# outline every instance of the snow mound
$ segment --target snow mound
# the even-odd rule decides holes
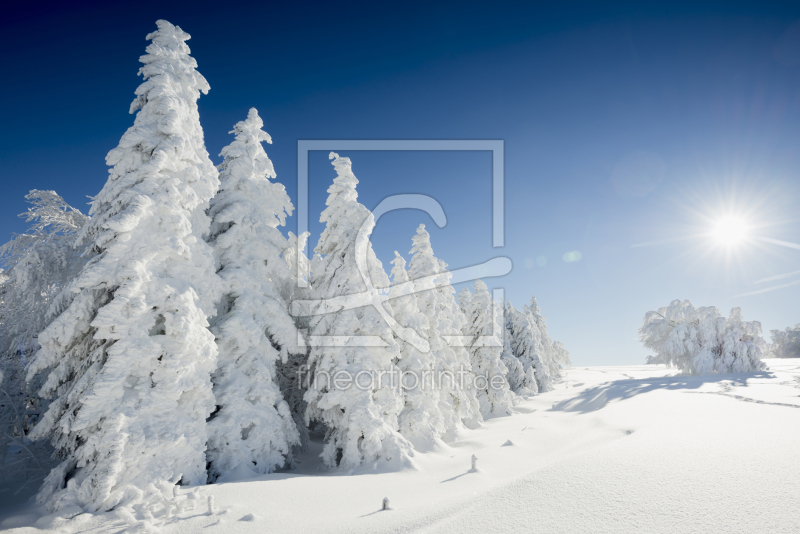
[[[254,478],[260,476],[258,473],[251,469],[245,464],[240,464],[234,469],[222,476],[216,481],[219,483],[227,483],[238,482]]]

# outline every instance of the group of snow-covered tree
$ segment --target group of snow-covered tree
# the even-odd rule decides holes
[[[668,307],[648,312],[639,331],[640,338],[646,348],[656,353],[648,358],[648,363],[658,363],[679,368],[684,373],[699,375],[718,373],[736,373],[757,371],[766,368],[761,360],[767,345],[761,335],[761,324],[757,321],[743,321],[740,308],[733,308],[729,317],[725,317],[713,306],[696,308],[688,301],[673,300]]]
[[[410,463],[414,453],[492,417],[511,414],[516,397],[552,390],[570,359],[562,344],[551,340],[535,298],[521,310],[494,299],[482,281],[456,295],[445,263],[434,255],[429,235],[422,224],[412,239],[409,262],[396,252],[390,280],[368,241],[375,218],[357,199],[356,180],[349,158],[330,154],[336,174],[320,221],[326,224],[310,261],[303,253],[308,235],[284,235],[280,229],[294,208],[261,143],[272,143],[255,108],[233,127],[234,141],[221,151],[222,163],[215,168],[206,150],[196,101],[209,89],[186,45],[189,35],[167,21],[160,21],[141,60],[143,81],[130,108],[136,119],[105,160],[111,168],[105,186],[92,200],[88,217],[69,206],[55,192],[30,192],[32,229],[0,249],[7,270],[0,281],[1,374],[0,427],[3,470],[14,465],[30,479],[49,470],[38,495],[52,510],[73,504],[88,510],[106,510],[147,497],[168,498],[174,485],[204,485],[241,468],[263,474],[294,465],[294,456],[307,445],[311,432],[323,434],[325,464],[353,470],[365,462],[385,461],[399,466]],[[324,307],[322,302],[362,294],[369,305]],[[319,303],[315,313],[295,314],[293,302]],[[343,388],[336,378],[344,371],[356,384]]]
[[[800,358],[800,324],[796,324],[793,328],[788,327],[784,330],[770,330],[772,342],[769,346],[768,353],[770,357],[779,358]]]

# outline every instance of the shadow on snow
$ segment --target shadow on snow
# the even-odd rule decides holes
[[[618,380],[587,389],[575,397],[554,404],[550,411],[557,411],[587,413],[599,410],[605,407],[609,402],[626,400],[638,395],[657,390],[695,390],[708,383],[730,383],[732,387],[745,387],[749,379],[757,379],[774,378],[773,374],[767,370],[749,373],[723,374],[699,376],[682,375],[665,377]]]

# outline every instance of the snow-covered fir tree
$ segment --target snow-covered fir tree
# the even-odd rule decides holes
[[[292,212],[293,207],[283,185],[271,181],[277,176],[261,142],[272,143],[255,108],[251,108],[247,119],[234,125],[235,140],[221,151],[224,161],[219,167],[220,190],[210,203],[211,226],[208,240],[214,249],[217,271],[223,282],[223,294],[216,319],[211,324],[217,339],[219,367],[213,379],[217,409],[208,425],[209,480],[213,480],[240,467],[264,474],[284,465],[293,445],[299,444],[299,435],[290,411],[276,380],[276,361],[286,362],[290,351],[297,353],[297,331],[280,289],[291,276],[288,265],[282,256],[288,246],[287,240],[278,229]]]
[[[86,261],[82,256],[83,250],[74,246],[76,234],[89,219],[53,191],[32,190],[25,198],[33,205],[20,216],[33,223],[25,233],[14,236],[12,240],[0,247],[0,261],[9,268],[0,275],[0,371],[5,377],[0,383],[0,466],[0,478],[19,484],[34,483],[44,477],[52,464],[52,448],[46,441],[30,442],[28,435],[38,420],[45,403],[36,394],[36,383],[26,384],[25,369],[31,356],[38,348],[38,334],[68,301],[69,293],[64,294],[63,289],[78,273]]]
[[[440,407],[446,431],[451,435],[464,425],[475,427],[481,420],[480,407],[473,391],[468,390],[466,386],[472,383],[473,377],[468,353],[462,346],[450,346],[444,336],[462,336],[462,329],[465,319],[454,296],[455,291],[449,282],[451,276],[444,263],[434,256],[429,234],[425,229],[425,225],[421,223],[412,239],[411,257],[408,273],[410,278],[414,283],[418,305],[428,323],[428,339],[435,363],[436,385],[440,392]]]
[[[398,345],[389,326],[374,307],[368,306],[331,312],[323,309],[309,321],[309,334],[312,338],[344,339],[343,347],[331,342],[313,343],[308,360],[311,384],[305,394],[308,421],[322,423],[327,429],[322,457],[327,465],[354,468],[366,461],[387,460],[397,463],[406,463],[412,452],[411,444],[398,433],[398,417],[404,405],[398,378],[400,372],[394,363],[400,356]],[[311,267],[311,296],[320,300],[362,293],[366,294],[364,303],[374,302],[380,288],[388,288],[389,281],[368,240],[374,225],[374,218],[367,208],[358,203],[356,188],[358,181],[352,171],[350,159],[330,153],[337,176],[328,190],[329,195],[320,220],[326,225],[317,245]],[[371,346],[363,346],[365,338],[375,341]],[[334,379],[338,376],[344,377],[340,383]]]
[[[29,370],[29,378],[43,371],[48,373],[40,394],[55,398],[33,433],[39,438],[50,437],[63,461],[48,476],[38,496],[52,509],[74,504],[89,510],[109,509],[142,496],[142,492],[170,491],[173,484],[201,484],[206,481],[206,420],[215,407],[210,374],[216,369],[217,349],[206,318],[214,314],[220,281],[214,273],[213,249],[202,239],[209,228],[208,203],[219,187],[218,174],[206,153],[196,100],[209,89],[185,43],[191,36],[168,22],[160,20],[143,57],[140,72],[145,81],[140,85],[129,111],[137,113],[133,124],[105,159],[112,168],[103,190],[92,200],[91,219],[79,235],[80,242],[88,244],[95,255],[67,289],[75,295],[70,304],[39,336],[40,348]]]
[[[502,303],[504,312],[503,323],[504,328],[503,351],[501,358],[507,369],[506,379],[512,392],[518,395],[525,396],[532,395],[538,392],[538,385],[532,390],[524,384],[526,384],[526,371],[520,359],[516,357],[514,350],[515,341],[514,332],[514,321],[516,316],[519,312],[510,301],[506,301]],[[528,383],[532,382],[535,386],[535,378],[532,380],[527,380]]]
[[[501,322],[502,315],[484,282],[476,279],[474,295],[466,287],[459,293],[458,298],[466,319],[462,329],[463,335],[469,339],[468,351],[474,376],[475,394],[478,400],[482,416],[486,418],[509,415],[513,414],[513,395],[506,380],[508,369],[502,361],[503,347],[500,337],[504,328]]]
[[[544,362],[548,369],[548,373],[554,382],[559,382],[562,378],[562,369],[571,365],[569,354],[561,343],[553,341],[548,335],[546,319],[542,314],[535,296],[532,296],[530,303],[526,309],[538,329],[543,350],[545,355]]]
[[[515,356],[522,365],[524,376],[519,387],[526,388],[532,394],[549,391],[554,387],[549,372],[549,368],[544,362],[545,354],[541,342],[541,335],[526,305],[522,311],[514,310],[512,321],[513,334],[512,341],[512,347]]]
[[[404,407],[399,416],[399,432],[414,443],[417,448],[423,448],[433,443],[445,433],[443,418],[440,409],[440,393],[435,381],[436,364],[433,353],[429,350],[424,352],[407,341],[399,339],[400,347],[400,354],[397,366],[403,374]],[[412,329],[423,339],[427,339],[428,321],[420,311],[413,290],[413,284],[408,284],[409,280],[405,260],[395,250],[395,258],[392,262],[392,286],[389,297],[394,318],[403,327]]]
[[[679,368],[684,373],[698,375],[717,373],[736,373],[763,370],[766,366],[761,360],[766,344],[761,335],[761,324],[756,321],[744,322],[739,308],[733,308],[728,319],[721,315],[715,306],[695,308],[690,301],[673,300],[668,307],[646,313],[639,335],[644,346],[656,352],[654,361]]]

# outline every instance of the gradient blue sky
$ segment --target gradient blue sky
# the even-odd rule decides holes
[[[24,194],[31,188],[54,189],[85,212],[87,197],[99,191],[108,175],[104,157],[134,120],[127,111],[138,83],[138,61],[156,19],[165,18],[193,35],[188,44],[212,90],[200,100],[201,118],[212,160],[232,138],[227,132],[255,106],[275,143],[267,148],[282,182],[296,202],[297,139],[504,139],[506,154],[506,248],[491,247],[491,158],[489,153],[417,153],[351,152],[362,202],[370,209],[390,193],[424,193],[438,198],[449,218],[441,230],[422,212],[394,212],[381,219],[373,243],[388,272],[394,249],[407,256],[416,225],[426,222],[436,254],[457,269],[503,254],[515,262],[511,275],[486,281],[490,287],[502,287],[517,307],[536,295],[548,319],[551,336],[564,342],[577,365],[638,363],[646,356],[635,333],[645,313],[679,298],[728,310],[739,305],[746,319],[762,320],[765,331],[800,323],[800,284],[739,296],[800,280],[800,274],[763,282],[758,281],[800,269],[800,250],[755,239],[728,251],[705,236],[714,220],[730,212],[748,218],[752,236],[800,244],[800,2],[763,2],[570,4],[401,2],[338,5],[303,2],[252,5],[220,2],[51,5],[39,2],[7,8],[0,22],[3,81],[0,85],[0,158],[4,193],[0,198],[0,232],[7,237],[23,229]],[[321,228],[316,222],[334,173],[324,152],[310,155],[312,247]],[[580,261],[564,262],[564,253],[580,251]]]

